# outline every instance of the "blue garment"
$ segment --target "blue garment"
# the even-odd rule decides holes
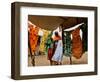
[[[52,58],[53,61],[61,62],[62,61],[63,53],[63,49],[62,40],[59,40],[57,46],[57,47]]]

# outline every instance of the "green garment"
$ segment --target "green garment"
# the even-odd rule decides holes
[[[71,56],[72,52],[72,48],[71,37],[71,33],[66,31],[62,32],[64,33],[63,36],[64,36],[63,39],[63,52],[65,56]]]
[[[52,31],[48,36],[47,40],[45,44],[46,44],[46,51],[45,49],[46,55],[48,53],[48,49],[51,48],[53,48],[53,42],[54,44],[52,37]]]

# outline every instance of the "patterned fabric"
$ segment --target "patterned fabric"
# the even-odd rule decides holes
[[[72,48],[71,37],[71,32],[65,31],[64,30],[63,37],[63,52],[65,56],[71,56],[72,52]]]
[[[40,46],[39,50],[42,52],[45,52],[46,48],[45,50],[46,47],[46,44],[45,44],[47,40],[48,36],[51,32],[52,31],[49,31],[42,29],[43,33],[43,35],[41,39]]]
[[[30,27],[29,33],[29,37],[30,45],[32,52],[35,52],[37,44],[38,38],[38,34],[39,28],[37,27]]]
[[[72,31],[72,54],[75,58],[79,59],[82,55],[82,41],[80,35],[80,28],[78,28]]]
[[[53,41],[52,36],[52,32],[48,35],[46,43],[44,44],[46,44],[46,48],[45,52],[48,53],[48,49],[51,48],[53,48]]]

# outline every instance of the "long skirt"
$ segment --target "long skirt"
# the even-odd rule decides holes
[[[48,51],[48,60],[51,60],[53,55],[53,48],[49,48]]]

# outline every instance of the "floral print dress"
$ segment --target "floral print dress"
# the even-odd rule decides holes
[[[64,31],[63,34],[64,38],[63,36],[63,52],[65,56],[71,56],[72,52],[72,47],[71,36],[71,32],[67,31]]]

